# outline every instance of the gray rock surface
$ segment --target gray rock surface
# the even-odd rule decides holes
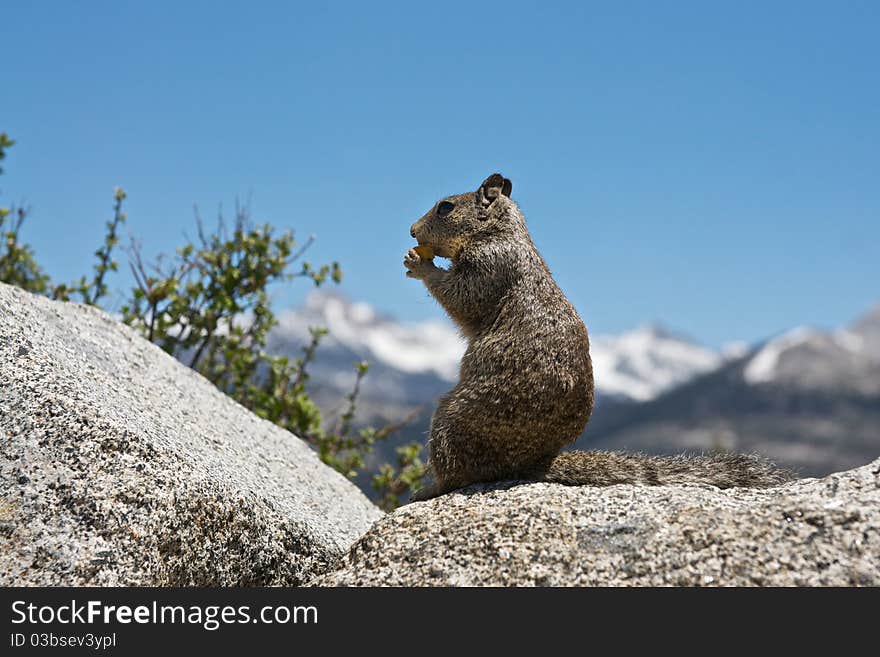
[[[316,579],[322,585],[880,585],[880,462],[820,479],[807,479],[769,490],[732,489],[724,491],[708,486],[639,487],[622,485],[605,488],[573,487],[540,483],[478,486],[426,502],[408,505],[383,518],[353,546],[337,571]]]
[[[0,585],[296,585],[327,569],[382,514],[348,481],[320,461],[303,441],[246,411],[202,378],[104,313],[90,307],[55,302],[0,284]]]

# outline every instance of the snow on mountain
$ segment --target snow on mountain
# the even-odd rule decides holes
[[[745,381],[754,384],[772,382],[776,376],[782,355],[798,347],[813,347],[819,349],[834,348],[834,336],[822,332],[814,328],[801,326],[791,330],[769,341],[753,355],[743,370]]]
[[[849,327],[847,332],[858,340],[860,351],[875,360],[880,360],[880,304],[877,304],[866,312],[854,322]]]
[[[880,307],[876,307],[849,326],[838,330],[828,331],[810,327],[798,327],[766,342],[749,360],[744,367],[743,376],[746,382],[751,384],[784,383],[803,388],[827,388],[845,384],[847,388],[867,391],[878,387],[876,378],[880,357]]]
[[[597,390],[603,394],[645,401],[654,398],[665,391],[695,377],[718,367],[723,359],[719,353],[656,326],[646,326],[618,335],[602,335],[591,337],[591,353]]]
[[[331,332],[318,352],[317,367],[312,369],[313,379],[341,390],[350,385],[351,375],[345,364],[361,358],[370,361],[373,372],[369,379],[380,379],[376,393],[393,396],[406,395],[411,401],[423,395],[432,397],[457,380],[459,361],[465,347],[464,341],[449,323],[437,321],[401,323],[378,313],[367,303],[350,301],[337,294],[318,291],[311,294],[300,309],[279,313],[279,326],[274,329],[270,341],[270,350],[298,356],[299,348],[309,340],[309,327],[320,326]],[[597,391],[606,396],[643,401],[718,366],[724,360],[720,354],[655,326],[647,326],[615,336],[591,336],[591,347]]]
[[[463,339],[449,326],[436,320],[404,325],[377,313],[370,305],[363,302],[351,302],[338,294],[316,291],[309,295],[304,306],[296,310],[284,311],[278,315],[279,324],[273,331],[276,340],[281,334],[288,340],[305,344],[310,340],[309,327],[320,327],[328,329],[330,342],[365,360],[377,361],[403,373],[432,373],[447,381],[455,381],[458,375],[458,364],[465,347]]]

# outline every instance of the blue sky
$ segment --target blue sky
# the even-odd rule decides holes
[[[26,203],[33,210],[24,234],[53,278],[69,279],[83,272],[102,236],[116,184],[128,190],[129,227],[150,254],[172,250],[192,227],[194,203],[207,218],[248,198],[254,218],[319,238],[309,257],[316,262],[339,259],[346,275],[341,290],[408,321],[442,316],[420,284],[403,276],[402,255],[411,244],[407,228],[441,196],[472,189],[493,170],[504,172],[552,271],[593,332],[615,332],[656,319],[714,346],[736,339],[758,340],[800,323],[838,326],[880,298],[880,38],[880,2],[351,3],[227,2],[8,2],[3,10],[4,52],[0,60],[0,128],[17,141],[4,163],[0,203]],[[308,288],[301,282],[275,291],[279,308],[296,304]],[[130,282],[122,275],[112,282],[120,289]]]

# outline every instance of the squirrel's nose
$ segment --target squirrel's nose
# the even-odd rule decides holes
[[[413,238],[415,238],[416,237],[414,224],[411,227],[410,233]]]

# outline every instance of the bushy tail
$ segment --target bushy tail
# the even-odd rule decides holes
[[[670,484],[709,484],[721,488],[742,487],[763,488],[779,485],[795,478],[793,472],[775,467],[771,462],[758,456],[727,453],[719,453],[710,455],[652,456],[634,453],[588,451],[562,452],[553,458],[547,466],[533,473],[536,480],[572,485],[603,486],[619,484],[661,485]]]

